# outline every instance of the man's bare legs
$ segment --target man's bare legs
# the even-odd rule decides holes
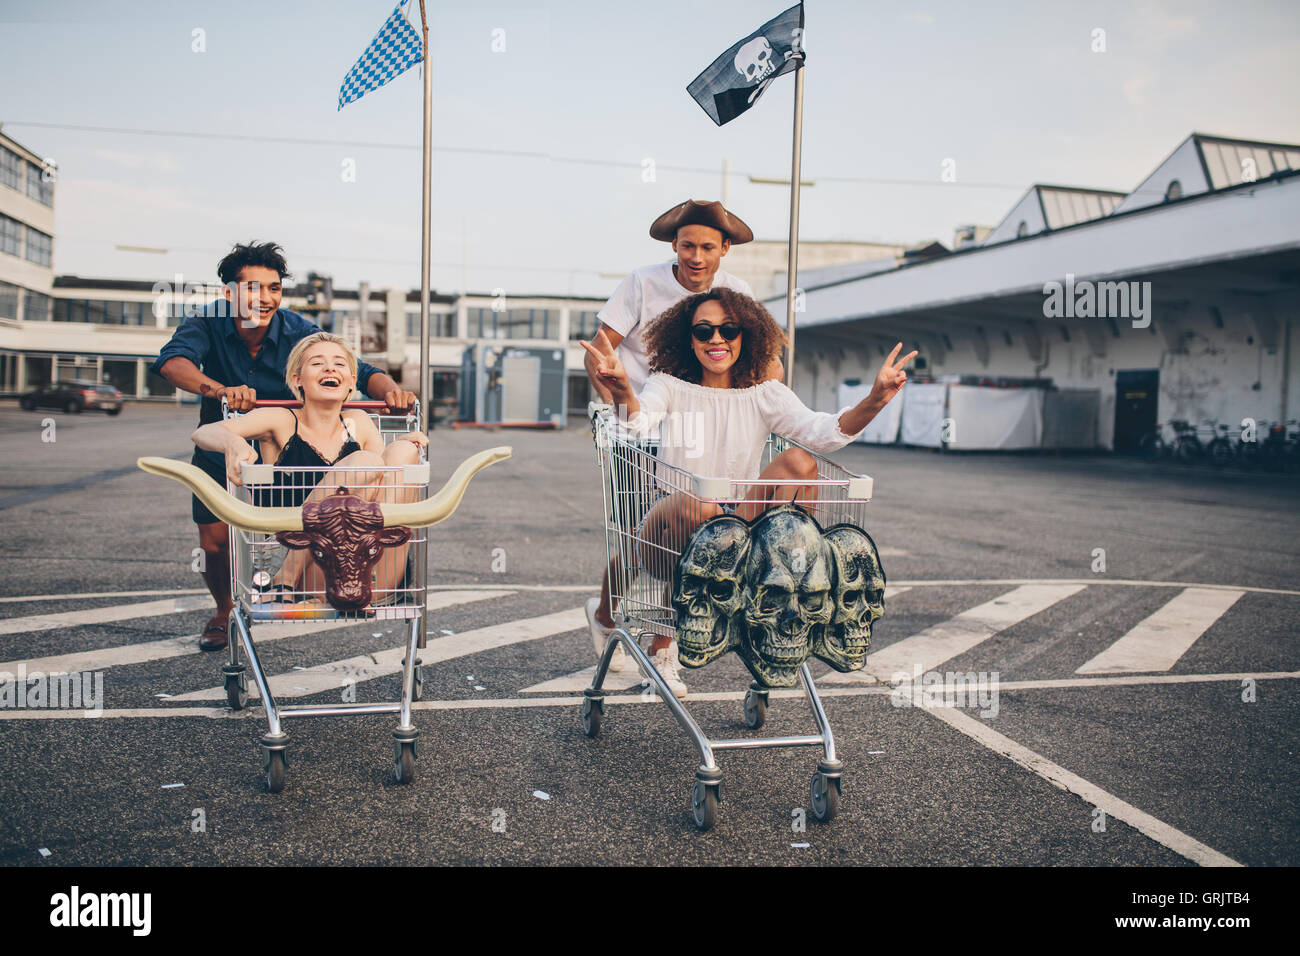
[[[226,645],[227,622],[233,606],[230,584],[229,528],[222,521],[197,525],[204,560],[202,576],[216,604],[216,611],[205,627],[200,643],[201,650],[219,650]]]

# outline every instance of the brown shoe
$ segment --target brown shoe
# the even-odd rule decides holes
[[[228,641],[228,617],[222,617],[214,615],[206,625],[198,645],[202,651],[216,651],[226,648]]]

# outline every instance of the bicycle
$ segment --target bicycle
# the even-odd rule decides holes
[[[1211,465],[1217,468],[1222,468],[1232,463],[1235,453],[1234,447],[1228,436],[1230,426],[1222,423],[1216,426],[1219,433],[1209,443],[1206,449],[1207,456]]]
[[[1172,420],[1170,424],[1175,433],[1173,445],[1173,456],[1175,460],[1184,465],[1189,465],[1203,460],[1205,453],[1205,447],[1199,439],[1196,426],[1182,420]]]

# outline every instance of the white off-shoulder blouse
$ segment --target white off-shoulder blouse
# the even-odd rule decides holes
[[[816,452],[825,453],[844,447],[856,438],[841,431],[838,418],[849,406],[835,414],[811,411],[783,382],[772,380],[744,389],[719,389],[693,384],[663,373],[650,375],[638,397],[641,411],[626,423],[627,429],[639,438],[658,439],[660,461],[700,476],[742,480],[758,478],[765,440],[771,432],[794,440]]]

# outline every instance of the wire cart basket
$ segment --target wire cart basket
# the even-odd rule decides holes
[[[393,772],[398,783],[413,780],[419,732],[411,723],[412,701],[421,699],[423,678],[417,650],[426,646],[426,581],[428,528],[414,528],[405,544],[387,548],[372,571],[371,600],[356,611],[340,611],[327,602],[324,577],[308,549],[290,551],[273,534],[230,527],[230,543],[233,608],[229,621],[228,661],[222,668],[227,702],[236,711],[248,706],[250,669],[270,726],[260,740],[267,790],[279,793],[285,782],[289,737],[282,725],[289,718],[337,716],[356,714],[399,714],[399,725],[394,731]],[[252,637],[255,622],[400,620],[407,622],[400,701],[379,702],[342,701],[328,704],[281,704],[275,699]],[[354,495],[383,504],[421,501],[429,497],[430,466],[422,446],[417,464],[365,467],[290,468],[243,463],[243,487],[228,483],[228,491],[243,502],[261,506],[298,508],[308,499],[329,494],[341,486]],[[408,413],[386,414],[383,401],[353,401],[342,407],[367,410],[387,445],[399,436],[422,429],[419,403]],[[296,401],[258,401],[257,407],[301,407]],[[222,401],[223,419],[237,416]]]
[[[794,747],[821,747],[822,754],[810,784],[811,811],[818,822],[829,822],[838,811],[843,765],[837,756],[834,738],[806,660],[797,671],[817,729],[814,735],[709,739],[673,693],[640,645],[640,638],[648,633],[676,637],[676,612],[669,602],[669,569],[678,561],[680,548],[702,515],[756,508],[748,498],[753,489],[793,484],[792,480],[738,480],[698,476],[658,459],[655,442],[632,434],[615,416],[612,407],[593,403],[589,408],[602,478],[607,556],[610,563],[610,596],[615,623],[581,706],[581,724],[587,737],[597,737],[605,711],[602,687],[615,649],[622,644],[701,754],[691,798],[694,823],[703,831],[716,824],[722,774],[714,757],[718,751]],[[864,528],[866,506],[872,496],[872,478],[853,473],[806,448],[817,462],[817,479],[796,482],[815,489],[815,501],[800,501],[824,527],[843,522]],[[666,548],[644,536],[642,525],[650,509],[667,494],[683,495],[682,527],[665,538],[678,548]],[[764,725],[771,689],[752,680],[744,699],[743,715],[746,726],[755,731]],[[803,446],[774,434],[766,441],[762,467],[787,448]]]

